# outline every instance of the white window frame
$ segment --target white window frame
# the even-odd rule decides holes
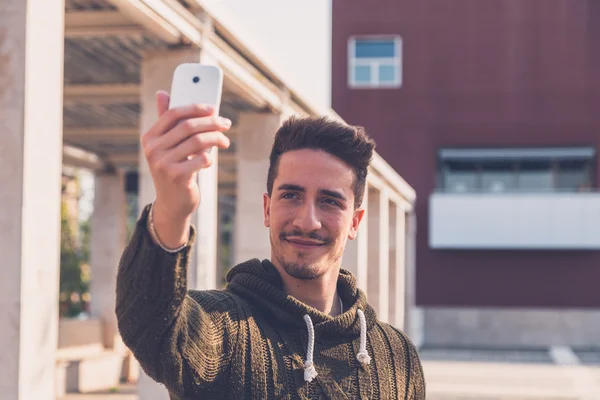
[[[398,88],[402,86],[402,37],[398,35],[362,35],[360,36],[352,36],[348,42],[348,83],[351,88]],[[361,40],[390,40],[394,42],[395,46],[395,56],[392,58],[356,58],[355,49],[356,51],[356,42]],[[371,66],[371,78],[369,82],[356,82],[355,69],[358,66]],[[379,66],[390,66],[394,67],[394,80],[390,82],[381,82],[379,79]]]

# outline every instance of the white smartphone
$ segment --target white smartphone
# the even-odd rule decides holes
[[[223,82],[223,72],[219,67],[211,65],[205,65],[197,63],[185,63],[178,66],[175,70],[173,76],[169,108],[173,108],[190,104],[205,104],[215,107],[215,114],[218,115],[221,101]]]

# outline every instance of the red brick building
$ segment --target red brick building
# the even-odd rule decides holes
[[[495,0],[332,0],[332,106],[347,122],[366,126],[378,144],[377,151],[417,190],[417,313],[423,324],[412,328],[414,339],[425,344],[512,347],[566,344],[577,347],[600,346],[600,209],[598,152],[600,145],[600,2],[592,0],[539,0],[517,1]]]

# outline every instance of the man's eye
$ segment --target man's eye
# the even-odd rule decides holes
[[[280,197],[283,199],[292,199],[297,198],[297,195],[294,193],[285,193]]]
[[[331,205],[338,206],[338,207],[340,206],[339,202],[336,201],[332,199],[324,199],[324,203],[325,202]]]

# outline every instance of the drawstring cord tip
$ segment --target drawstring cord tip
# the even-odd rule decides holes
[[[357,354],[357,358],[360,363],[364,365],[369,365],[371,361],[371,358],[366,351],[364,352],[360,352]]]
[[[318,376],[317,372],[312,362],[309,361],[305,363],[304,376],[305,381],[310,382],[315,378]]]

